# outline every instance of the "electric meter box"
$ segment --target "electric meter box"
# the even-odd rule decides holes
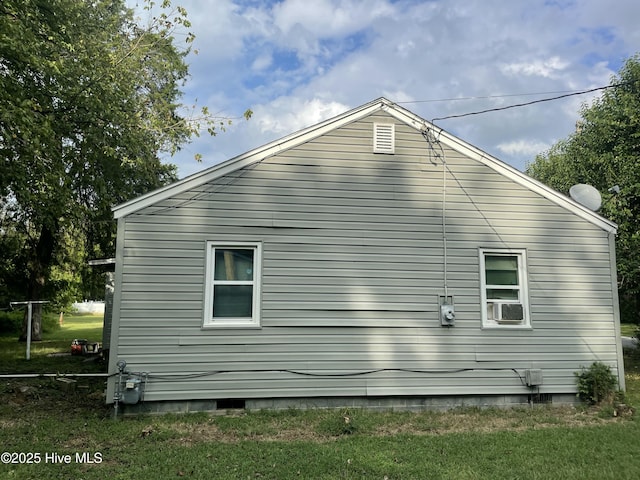
[[[439,296],[440,316],[441,326],[447,327],[451,327],[455,325],[455,308],[453,302],[453,296]]]

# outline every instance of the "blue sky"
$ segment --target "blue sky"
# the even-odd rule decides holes
[[[636,0],[431,0],[271,0],[173,0],[188,10],[198,55],[189,55],[191,77],[185,86],[184,103],[208,107],[222,116],[237,118],[249,107],[255,113],[251,121],[235,120],[227,131],[212,138],[205,133],[167,161],[178,164],[180,178],[384,95],[427,120],[556,96],[555,92],[577,91],[607,85],[626,59],[640,52],[640,3]],[[437,125],[521,170],[540,153],[573,131],[582,104],[594,100],[592,94],[492,113],[439,121]],[[194,161],[195,154],[202,154],[202,162]]]

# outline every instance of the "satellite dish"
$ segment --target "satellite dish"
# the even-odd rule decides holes
[[[598,190],[591,185],[583,184],[576,184],[570,188],[569,193],[570,197],[578,203],[593,211],[598,211],[602,204],[601,196]]]

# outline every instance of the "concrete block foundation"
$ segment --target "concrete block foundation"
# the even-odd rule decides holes
[[[563,405],[577,405],[579,401],[574,394],[546,394],[542,395],[497,395],[463,396],[413,397],[329,397],[250,399],[233,399],[143,402],[133,405],[119,404],[118,415],[205,412],[223,414],[245,410],[332,409],[350,408],[377,411],[445,411],[457,408],[514,408],[531,406],[540,404]]]

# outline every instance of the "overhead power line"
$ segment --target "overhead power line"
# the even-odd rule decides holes
[[[561,91],[531,92],[525,93],[505,94],[497,95],[475,96],[434,99],[421,100],[396,102],[396,104],[407,104],[430,103],[448,102],[472,100],[490,99],[494,99],[514,97],[536,96],[541,95],[575,93],[575,90],[563,90]]]
[[[535,100],[528,102],[493,108],[479,111],[447,116],[434,118],[433,117],[432,122],[449,119],[458,118],[492,112],[505,110],[513,108],[522,107],[544,102],[556,100],[573,96],[581,95],[594,92],[622,86],[624,83],[605,86],[585,90],[572,92],[557,96]]]

